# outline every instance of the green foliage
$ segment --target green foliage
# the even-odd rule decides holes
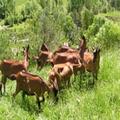
[[[63,27],[66,37],[71,41],[75,40],[74,39],[74,30],[76,29],[76,25],[75,25],[73,20],[71,16],[67,15],[69,16],[66,16],[66,18],[64,22]]]
[[[20,93],[17,95],[14,102],[13,103],[11,94],[14,92],[15,88],[15,81],[8,81],[6,85],[7,86],[7,90],[8,92],[6,96],[2,96],[0,100],[0,119],[3,120],[19,120],[23,119],[30,120],[37,120],[41,119],[58,120],[56,119],[63,120],[68,120],[72,119],[77,120],[98,120],[98,119],[102,120],[106,119],[113,120],[113,119],[118,120],[120,117],[119,110],[120,112],[120,97],[119,93],[120,89],[119,84],[120,84],[119,77],[120,79],[119,62],[118,55],[120,51],[120,50],[117,49],[113,50],[114,49],[101,53],[101,60],[99,78],[94,88],[81,90],[76,89],[76,82],[75,80],[75,85],[73,85],[69,88],[61,90],[59,94],[59,100],[57,104],[53,104],[52,98],[47,98],[46,96],[45,103],[41,105],[43,111],[39,113],[38,114],[37,108],[38,110],[37,105],[35,101],[35,97],[30,96],[26,97],[25,101],[22,101],[22,97]],[[40,75],[43,79],[48,79],[48,72],[51,68],[46,66],[42,71],[37,71],[36,68],[31,67],[30,70],[32,73]],[[71,82],[73,82],[72,80],[71,78]]]
[[[92,3],[91,11],[92,10],[94,14],[102,13],[106,13],[107,11],[111,10],[111,6],[110,6],[109,2],[108,2],[105,0],[92,0],[91,4]]]
[[[87,37],[88,38],[89,38],[90,47],[91,46],[96,46],[96,45],[104,48],[105,47],[110,48],[108,47],[112,47],[114,46],[120,42],[120,28],[118,24],[113,22],[109,20],[104,17],[100,16],[96,16],[93,21],[93,24],[90,26],[89,27],[85,33]]]
[[[37,1],[35,0],[31,0],[26,2],[24,7],[22,11],[21,12],[22,16],[23,14],[23,19],[32,18],[34,17],[33,14],[36,14],[34,13],[39,12],[40,8],[40,7]]]
[[[68,8],[68,10],[71,14],[75,23],[78,25],[76,26],[81,26],[82,23],[81,23],[80,19],[82,19],[81,16],[81,11],[85,11],[86,8],[86,13],[88,9],[89,14],[90,12],[92,16],[90,17],[94,16],[92,14],[104,13],[103,12],[105,13],[110,10],[111,10],[111,7],[109,2],[105,0],[106,1],[102,0],[70,0]]]
[[[81,12],[81,20],[82,28],[86,30],[89,26],[90,25],[91,25],[93,21],[93,17],[94,17],[92,13],[93,12],[91,12],[85,7],[84,7]]]
[[[114,47],[112,46],[120,43],[120,28],[117,23],[115,25],[115,23],[110,21],[106,21],[104,25],[100,28],[99,32],[96,36],[97,40],[100,40],[103,46],[108,47],[106,48]]]
[[[46,12],[46,8],[40,15],[39,20],[38,18],[39,28],[39,33],[41,40],[49,44],[50,46],[50,44],[52,45],[56,45],[61,42],[59,41],[65,38],[63,37],[65,36],[62,30],[60,25],[58,24],[59,20],[58,21],[59,14],[59,12],[57,16],[55,12],[53,15],[52,15]],[[54,44],[51,43],[54,41]],[[56,20],[55,18],[56,16]]]
[[[120,10],[120,1],[118,0],[108,0],[108,1],[112,7],[114,7],[116,9]]]
[[[6,5],[6,0],[0,0],[0,17],[1,19],[5,18]]]
[[[11,12],[6,16],[5,21],[5,25],[7,25],[14,26],[12,25],[17,24],[23,22],[27,19],[32,19],[37,16],[40,11],[41,7],[40,6],[36,0],[29,0],[31,1],[27,1],[20,11],[16,12],[18,11]]]
[[[6,25],[13,26],[15,24],[21,23],[23,20],[23,16],[20,14],[15,13],[17,14],[14,15],[12,14],[5,18],[4,24]]]
[[[11,56],[10,51],[10,47],[9,42],[10,44],[9,38],[9,34],[4,32],[0,31],[0,58],[1,60],[7,58],[11,57],[10,54]]]
[[[0,120],[18,120],[25,119],[32,120],[36,119],[63,120],[86,120],[111,119],[111,120],[120,118],[120,97],[119,93],[120,89],[119,85],[120,71],[119,59],[118,55],[120,51],[118,48],[120,40],[120,29],[119,25],[116,21],[112,22],[112,19],[108,20],[105,16],[109,14],[102,15],[98,15],[94,16],[96,14],[109,11],[111,9],[110,2],[111,0],[106,1],[102,0],[71,0],[67,1],[63,0],[55,0],[57,1],[49,0],[17,0],[16,5],[22,8],[18,11],[11,8],[15,8],[14,3],[8,1],[4,8],[0,6],[0,12],[1,18],[5,18],[5,24],[12,26],[6,29],[0,30],[0,59],[18,59],[22,60],[23,57],[22,52],[22,47],[26,46],[29,42],[30,46],[30,58],[38,53],[38,48],[43,42],[47,43],[47,44],[51,51],[54,51],[58,46],[64,42],[69,42],[73,45],[78,44],[78,39],[82,33],[86,36],[89,47],[96,46],[101,47],[101,56],[100,69],[98,79],[94,88],[89,88],[85,85],[92,78],[87,76],[82,83],[82,88],[79,87],[80,81],[79,75],[76,77],[76,81],[73,82],[73,76],[71,82],[71,87],[66,89],[61,90],[59,94],[59,100],[57,104],[53,104],[52,98],[46,98],[45,102],[42,106],[43,112],[37,114],[37,106],[35,103],[35,97],[26,97],[25,103],[23,102],[20,94],[18,95],[13,104],[11,94],[14,92],[16,83],[8,80],[7,85],[6,84],[8,93],[0,98]],[[32,58],[30,61],[30,66],[29,70],[34,74],[37,74],[46,80],[48,80],[49,72],[52,68],[50,66],[46,66],[42,71],[38,71],[33,63]],[[113,47],[113,46],[118,47],[114,50],[107,50]],[[17,48],[18,56],[15,54]],[[5,0],[1,0],[0,2],[5,2]],[[24,4],[21,3],[24,2]],[[117,6],[114,7],[117,8]]]
[[[2,19],[6,17],[10,14],[14,14],[15,10],[15,1],[13,0],[0,0],[0,19]]]
[[[93,22],[88,28],[86,32],[87,37],[89,38],[95,36],[99,31],[99,30],[105,22],[105,18],[100,16],[97,16],[93,18]]]

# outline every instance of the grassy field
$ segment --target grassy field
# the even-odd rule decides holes
[[[27,0],[18,0],[15,2],[17,7],[18,6],[19,6],[24,4]]]
[[[120,12],[118,11],[112,11],[114,12],[102,13],[98,15],[103,16],[104,16],[109,19],[120,24]]]
[[[48,98],[46,98],[44,103],[42,105],[42,111],[38,113],[38,106],[37,106],[35,97],[27,96],[26,97],[25,101],[22,101],[21,93],[17,95],[15,100],[13,102],[12,95],[15,90],[16,83],[13,81],[8,80],[6,87],[7,87],[7,92],[4,96],[0,96],[0,120],[119,120],[120,118],[120,97],[119,93],[120,89],[120,59],[119,55],[120,51],[120,46],[119,48],[117,47],[118,48],[114,48],[107,50],[101,50],[100,70],[99,72],[98,81],[96,81],[96,83],[94,87],[86,86],[87,82],[92,79],[89,75],[88,73],[86,77],[85,76],[85,80],[82,85],[82,88],[80,88],[80,79],[78,75],[77,78],[75,82],[73,82],[73,76],[71,79],[71,86],[72,87],[61,90],[59,94],[59,100],[57,104],[53,103],[52,97]],[[19,56],[15,57],[20,60],[22,57],[22,47],[29,43],[27,42],[23,42],[21,41],[25,39],[29,39],[32,41],[31,45],[34,44],[34,39],[33,34],[30,34],[31,31],[29,31],[30,27],[30,20],[17,24],[10,28],[7,28],[8,31],[14,34],[7,34],[7,32],[5,32],[3,36],[7,37],[4,39],[8,39],[12,40],[12,35],[13,36],[19,41],[17,45],[13,42],[10,43],[10,47],[13,48],[21,48],[21,51],[19,51]],[[29,71],[40,76],[46,80],[48,80],[48,77],[51,67],[47,65],[42,70],[42,71],[37,70],[35,65],[32,64],[32,66],[30,66]],[[119,12],[108,12],[110,13],[103,14],[99,14],[100,16],[104,16],[113,21],[116,22],[120,23],[120,16]],[[16,8],[18,11],[21,10],[27,0],[16,0]],[[61,0],[64,1],[63,7],[65,12],[68,4],[68,3],[67,0]],[[0,25],[3,24],[3,20],[0,24]],[[112,48],[113,47],[113,43],[111,43]],[[1,77],[1,72],[0,74],[0,79]],[[7,55],[6,53],[5,58]],[[32,47],[31,50],[32,52]]]
[[[96,84],[94,88],[85,89],[87,88],[83,87],[81,90],[78,85],[79,77],[77,77],[77,82],[76,80],[69,89],[65,89],[60,92],[59,97],[59,101],[56,105],[54,104],[53,103],[52,98],[47,98],[44,104],[42,104],[42,110],[44,110],[40,113],[37,112],[37,106],[35,102],[35,98],[33,97],[26,97],[26,102],[23,102],[20,94],[17,96],[14,102],[12,102],[12,96],[11,96],[14,91],[15,87],[15,82],[9,81],[8,80],[7,87],[7,94],[4,96],[0,97],[0,120],[35,120],[87,120],[118,120],[120,117],[120,97],[119,93],[120,89],[120,69],[119,71],[120,65],[120,59],[118,56],[120,50],[117,49],[111,50],[101,53],[101,62],[100,66],[99,79]],[[34,66],[29,69],[34,73],[39,75],[42,77],[47,80],[49,71],[50,71],[50,67],[46,66],[42,71],[37,71],[35,67],[36,66]],[[91,78],[87,77],[86,80],[90,79]]]

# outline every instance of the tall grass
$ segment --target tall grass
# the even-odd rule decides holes
[[[99,78],[94,88],[90,89],[86,89],[82,90],[76,89],[77,82],[69,88],[67,89],[62,90],[59,94],[59,101],[57,104],[53,104],[52,98],[46,98],[46,100],[44,104],[42,104],[42,110],[44,110],[40,113],[37,112],[37,106],[35,102],[35,98],[33,97],[26,97],[26,102],[23,102],[20,94],[17,96],[14,102],[12,102],[12,96],[11,96],[15,89],[15,82],[9,81],[7,84],[7,93],[6,95],[1,97],[0,100],[0,119],[3,120],[22,120],[20,119],[32,120],[36,119],[37,120],[99,120],[118,120],[120,117],[120,97],[119,93],[120,89],[120,72],[119,67],[120,69],[120,62],[119,64],[120,59],[118,55],[119,55],[120,50],[116,49],[115,50],[111,50],[104,52],[106,53],[101,53],[101,62],[100,67]],[[41,71],[37,71],[34,65],[30,69],[31,72],[39,75],[45,79],[47,80],[50,69],[50,68],[51,67],[47,66]]]

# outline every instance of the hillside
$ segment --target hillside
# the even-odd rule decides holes
[[[49,64],[45,65],[42,70],[36,69],[36,62],[33,58],[38,55],[42,43],[46,43],[50,51],[53,52],[58,49],[58,47],[65,43],[69,44],[71,48],[78,48],[81,38],[84,34],[90,53],[95,47],[100,48],[100,67],[98,77],[98,79],[92,87],[90,84],[88,84],[92,82],[92,74],[86,72],[83,79],[80,79],[80,74],[77,75],[75,81],[73,74],[70,81],[71,85],[70,87],[65,86],[65,89],[63,89],[58,93],[59,100],[56,105],[53,101],[51,93],[49,97],[45,93],[45,102],[41,104],[42,108],[41,112],[39,112],[35,96],[26,96],[25,101],[22,100],[22,92],[15,97],[14,101],[12,94],[14,93],[16,85],[16,81],[12,81],[8,79],[6,86],[6,94],[0,95],[0,120],[67,120],[120,120],[120,113],[119,115],[120,108],[120,97],[119,93],[120,89],[120,59],[119,55],[120,51],[120,7],[119,0],[88,0],[47,0],[49,1],[41,0],[18,0],[14,2],[14,0],[6,0],[6,3],[4,0],[0,0],[0,62],[5,59],[12,60],[23,60],[23,47],[30,45],[30,63],[28,71],[39,76],[48,81],[49,75],[52,68]],[[0,78],[2,78],[2,74],[0,71]]]

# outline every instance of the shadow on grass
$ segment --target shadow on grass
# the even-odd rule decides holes
[[[20,108],[21,108],[25,111],[26,111],[30,114],[36,114],[36,115],[42,112],[42,110],[43,112],[42,107],[44,103],[41,103],[41,107],[40,111],[36,102],[36,99],[31,99],[34,97],[32,96],[26,96],[24,100],[23,101],[22,96],[19,96],[22,98],[18,100],[17,96],[14,100],[13,97],[11,98],[12,102],[12,106],[16,106],[16,104],[20,106]]]
[[[89,73],[85,74],[84,73],[82,77],[79,75],[77,75],[75,80],[74,81],[74,77],[71,82],[73,88],[77,89],[75,90],[80,90],[81,91],[94,89],[96,87],[97,83],[99,80],[94,80],[94,85],[93,82],[93,78],[91,74]]]

